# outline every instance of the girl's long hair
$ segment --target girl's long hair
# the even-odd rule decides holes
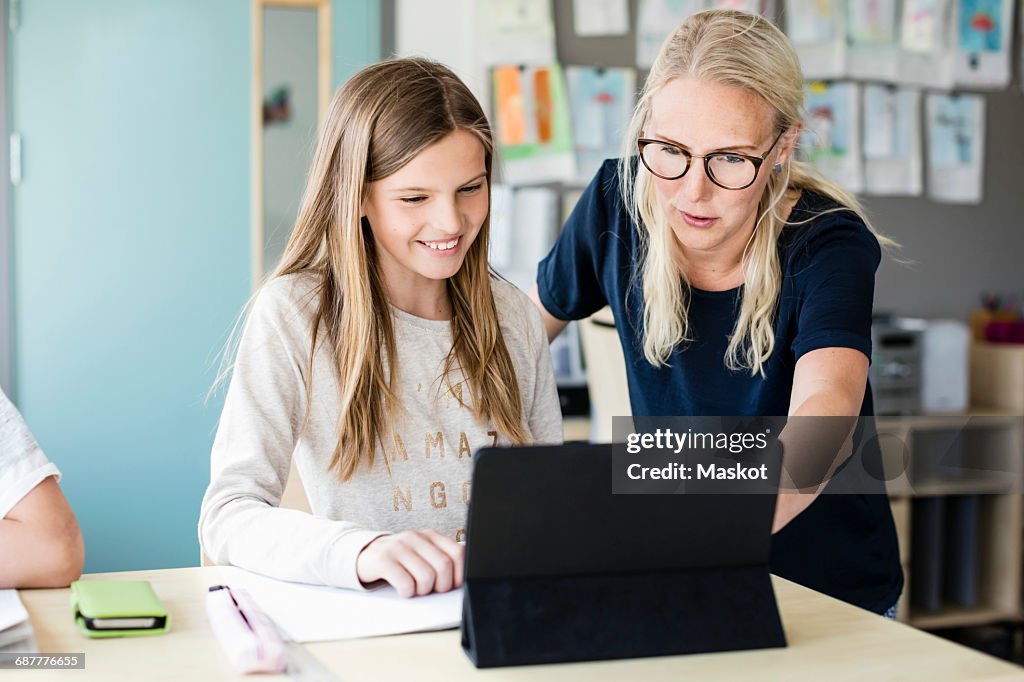
[[[470,132],[483,144],[489,193],[494,148],[492,132],[484,112],[470,90],[449,68],[430,60],[415,58],[386,60],[359,71],[336,92],[322,126],[297,219],[281,261],[268,280],[302,272],[315,276],[318,305],[313,316],[306,382],[306,422],[313,394],[313,360],[318,344],[325,345],[336,369],[339,383],[338,440],[329,466],[342,482],[351,479],[362,465],[372,467],[379,444],[387,465],[402,410],[398,388],[400,380],[393,320],[369,225],[360,216],[371,183],[393,174],[426,148],[458,129]],[[467,253],[462,267],[446,284],[451,303],[452,348],[445,361],[438,391],[449,391],[480,420],[491,424],[514,444],[526,441],[521,394],[514,366],[500,330],[488,262],[489,216]]]
[[[646,360],[657,366],[666,365],[675,348],[690,339],[687,312],[689,286],[679,268],[679,246],[664,211],[660,208],[649,172],[637,172],[635,144],[648,120],[652,98],[670,79],[690,77],[740,88],[758,95],[774,110],[774,134],[789,130],[801,122],[804,103],[804,84],[798,58],[789,40],[775,25],[760,16],[731,10],[709,10],[692,15],[666,40],[650,72],[631,119],[620,163],[620,192],[635,224],[641,226],[638,280],[644,291],[643,347]],[[783,199],[789,190],[806,190],[830,198],[841,206],[834,211],[850,211],[864,221],[883,247],[893,248],[899,245],[875,230],[856,198],[834,183],[814,173],[810,165],[790,157],[779,173],[771,173],[758,204],[755,226],[743,254],[744,284],[738,318],[726,353],[725,364],[731,370],[745,369],[764,376],[764,366],[774,350],[774,319],[782,284],[782,273],[777,250],[778,240],[788,220],[783,213]]]

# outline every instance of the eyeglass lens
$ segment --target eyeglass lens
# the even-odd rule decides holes
[[[757,166],[749,159],[729,153],[708,154],[706,167],[713,182],[727,188],[741,188],[750,184],[756,176]],[[687,171],[687,166],[691,158],[689,154],[672,145],[653,142],[643,147],[643,162],[652,173],[665,178],[677,178]]]

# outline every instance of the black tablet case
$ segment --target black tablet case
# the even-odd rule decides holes
[[[768,568],[775,495],[734,495],[680,494],[656,495],[612,495],[612,445],[574,445],[484,449],[476,454],[468,523],[462,645],[472,662],[479,668],[517,665],[641,657],[786,646]]]

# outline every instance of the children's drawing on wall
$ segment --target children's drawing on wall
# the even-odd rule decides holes
[[[569,92],[578,175],[582,181],[588,181],[597,171],[604,159],[618,157],[620,144],[627,128],[635,101],[635,73],[632,69],[614,68],[566,67],[566,77]]]
[[[862,182],[859,148],[860,146],[858,88],[855,83],[834,82],[836,83],[813,82],[806,84],[806,113],[801,143],[804,154],[821,172],[852,191],[860,191]]]
[[[264,99],[262,109],[262,115],[263,125],[267,126],[277,123],[287,123],[291,118],[290,95],[290,88],[286,85],[273,88]]]
[[[577,36],[623,35],[629,33],[629,8],[627,0],[573,0],[574,31]]]
[[[956,80],[958,84],[977,86],[1004,87],[1009,84],[1011,76],[1010,61],[1014,0],[961,0],[957,28]]]
[[[847,33],[850,40],[854,43],[861,43],[874,45],[881,44],[887,45],[894,43],[896,36],[896,0],[862,0],[857,2],[852,2],[847,5],[848,12],[847,19]]]
[[[828,79],[845,77],[846,47],[846,38],[844,26],[846,19],[845,2],[841,3],[836,0],[786,0],[785,8],[786,30],[795,47],[806,79]]]
[[[930,119],[929,140],[929,148],[932,165],[938,167],[962,166],[972,163],[977,151],[975,111],[973,97],[961,95],[933,96],[934,111]]]
[[[897,92],[894,88],[870,84],[865,87],[864,102],[864,154],[866,158],[885,158],[905,154],[906,140],[899,141],[899,116]]]
[[[809,115],[807,124],[810,154],[812,158],[825,154],[836,156],[843,156],[846,152],[846,147],[841,143],[837,145],[833,140],[832,134],[835,123],[835,110],[830,102],[820,102],[809,108]]]
[[[640,0],[638,11],[637,30],[637,52],[636,56],[637,66],[648,69],[652,66],[664,40],[682,21],[691,15],[707,8],[705,0]]]
[[[811,44],[832,42],[838,38],[836,20],[835,5],[833,0],[787,0],[786,4],[787,22],[787,32],[794,44]]]
[[[874,80],[893,81],[897,79],[899,64],[897,25],[897,0],[862,0],[846,4],[846,34],[848,46],[847,61],[847,75],[852,78],[861,78]]]
[[[954,48],[955,32],[953,0],[904,0],[899,43],[901,49],[898,81],[936,89],[950,89],[954,84],[954,77],[956,52]]]
[[[999,51],[1002,47],[1003,24],[1002,7],[1004,0],[961,0],[959,24],[959,39],[961,49],[972,52],[990,52]]]
[[[904,49],[910,52],[923,53],[936,53],[946,49],[945,32],[944,28],[948,5],[948,0],[905,0],[903,11],[901,37],[901,44]]]
[[[484,64],[492,65],[510,63],[538,65],[556,62],[555,33],[551,0],[483,0],[478,15],[481,20],[480,56]]]
[[[729,9],[758,14],[770,18],[774,17],[774,4],[773,0],[711,0],[709,7],[716,9]]]
[[[919,195],[922,190],[922,166],[919,117],[920,90],[910,88],[899,88],[891,85],[867,84],[864,88],[863,113],[863,144],[865,191],[872,194],[891,195]]]
[[[984,99],[979,95],[932,93],[928,95],[927,106],[929,177],[929,195],[938,200],[965,203],[978,203],[981,199],[984,139]]]
[[[493,71],[497,136],[502,158],[503,180],[511,184],[522,184],[569,180],[576,176],[567,98],[561,70],[557,65],[541,67],[527,67],[520,65],[497,66]]]
[[[824,157],[842,158],[850,153],[850,114],[846,86],[839,84],[818,83],[809,83],[807,90],[805,130],[803,134],[803,144],[810,160],[816,162]]]

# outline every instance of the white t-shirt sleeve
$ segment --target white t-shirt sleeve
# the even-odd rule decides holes
[[[4,394],[0,391],[0,518],[4,517],[34,488],[49,476],[60,477],[60,473],[56,466],[49,461],[31,434],[20,413]]]

